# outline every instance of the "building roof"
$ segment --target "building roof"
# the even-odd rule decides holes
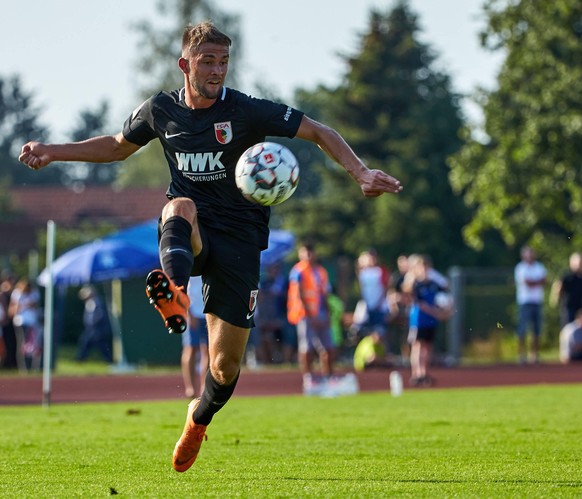
[[[45,186],[47,187],[15,187],[10,189],[10,208],[18,213],[18,218],[34,223],[45,225],[48,220],[54,220],[57,224],[73,227],[85,221],[109,221],[121,226],[126,226],[160,216],[163,207],[167,201],[164,188],[132,188],[120,190],[105,186],[93,187],[87,187],[79,191],[75,191],[61,187]]]
[[[10,220],[0,220],[0,254],[4,255],[13,253],[24,254],[37,247],[37,231],[45,228],[48,220],[52,220],[59,226],[71,228],[87,223],[97,223],[108,222],[120,228],[129,226],[158,217],[167,201],[164,188],[132,188],[120,190],[109,187],[87,187],[79,191],[74,191],[63,187],[47,186],[35,186],[33,187],[12,187],[9,192],[11,213]]]

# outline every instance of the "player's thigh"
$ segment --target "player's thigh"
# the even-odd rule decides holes
[[[212,314],[227,323],[242,328],[250,328],[254,326],[254,315],[258,294],[260,271],[260,250],[256,245],[247,243],[223,232],[206,230],[209,243],[208,257],[202,274],[203,284],[203,292],[205,304],[204,313]],[[211,327],[209,322],[209,332]]]
[[[241,362],[244,355],[249,335],[250,329],[236,326],[227,322],[213,314],[207,314],[208,336],[208,346],[210,361],[210,367],[214,375],[221,373],[228,378],[233,377],[238,371]]]

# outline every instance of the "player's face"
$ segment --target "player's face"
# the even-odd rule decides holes
[[[188,59],[189,64],[188,81],[194,94],[205,99],[215,99],[219,96],[225,80],[228,68],[229,56],[229,47],[210,43],[205,43],[200,45],[196,51]]]

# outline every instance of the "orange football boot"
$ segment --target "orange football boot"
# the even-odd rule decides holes
[[[168,276],[160,269],[151,271],[146,279],[146,294],[150,302],[161,315],[170,334],[180,334],[187,330],[187,323],[188,311],[190,304],[190,300],[183,286],[176,286]]]
[[[173,466],[176,471],[180,472],[184,472],[192,466],[197,457],[203,440],[207,439],[206,432],[207,426],[196,424],[193,419],[193,415],[200,402],[199,397],[189,402],[186,422],[182,434],[175,447],[173,454]]]

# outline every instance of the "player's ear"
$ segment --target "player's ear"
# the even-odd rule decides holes
[[[189,64],[188,60],[182,57],[180,57],[178,61],[178,65],[181,71],[185,74],[189,73]]]

